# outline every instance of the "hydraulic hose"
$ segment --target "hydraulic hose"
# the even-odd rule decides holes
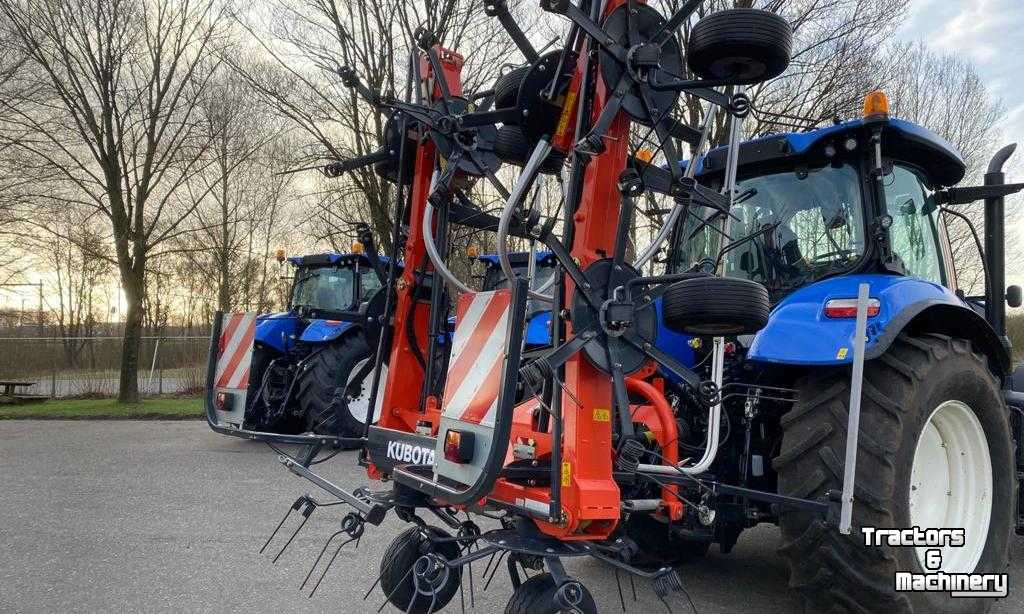
[[[515,273],[510,262],[507,242],[512,217],[522,202],[525,195],[538,173],[541,164],[553,148],[547,139],[543,139],[538,142],[511,192],[500,217],[497,232],[497,257],[503,273],[509,281],[515,278]],[[532,290],[528,290],[528,296],[534,299],[547,302],[552,302],[554,297]]]
[[[676,203],[672,209],[668,217],[648,247],[635,259],[634,266],[640,270],[645,264],[653,258],[662,244],[670,235],[684,209],[683,205]],[[702,129],[699,143],[692,151],[684,176],[691,179],[695,176],[697,160],[701,152],[709,140],[710,129],[713,123],[717,108],[715,104],[709,104]]]

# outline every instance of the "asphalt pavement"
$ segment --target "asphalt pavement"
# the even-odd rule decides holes
[[[344,549],[312,599],[297,589],[327,537],[338,528],[341,513],[330,508],[316,512],[277,565],[257,552],[290,503],[313,486],[280,467],[275,453],[262,444],[216,435],[203,422],[109,421],[0,421],[0,612],[268,612],[375,612],[385,600],[379,588],[364,602],[363,596],[376,579],[381,555],[402,526],[393,520],[378,528],[369,527],[357,550]],[[788,590],[785,564],[776,554],[778,530],[767,526],[746,532],[730,555],[721,555],[714,546],[707,557],[679,568],[679,575],[700,614],[738,612],[783,613],[803,611],[797,596]],[[592,560],[571,560],[566,567],[594,593],[600,612],[621,612],[614,573]],[[1024,612],[1024,537],[1013,544],[1009,598],[996,605],[995,613]],[[470,609],[467,583],[466,612],[502,612],[512,590],[506,574],[499,574],[485,594],[475,582],[475,609]],[[321,466],[330,480],[353,486],[368,484],[364,473],[356,466],[354,453],[346,453]],[[624,583],[628,611],[646,614],[666,611],[648,586],[636,582],[638,601],[633,603],[629,583]],[[693,612],[682,595],[670,597],[671,612]],[[446,611],[460,612],[458,596]]]

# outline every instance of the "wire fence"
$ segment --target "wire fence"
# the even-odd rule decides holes
[[[16,393],[54,398],[71,397],[113,397],[118,393],[123,337],[117,336],[97,337],[0,337],[0,382],[31,382],[30,386],[17,388]],[[187,336],[146,336],[142,338],[139,360],[139,390],[144,395],[177,394],[199,394],[203,390],[209,339],[207,335]]]

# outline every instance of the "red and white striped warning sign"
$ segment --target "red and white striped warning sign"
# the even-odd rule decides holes
[[[219,342],[219,350],[215,382],[216,388],[243,389],[248,387],[249,370],[253,347],[256,319],[256,312],[244,313],[224,314]]]
[[[491,292],[461,294],[458,301],[456,325],[446,382],[443,406],[446,417],[493,427],[503,362],[507,343],[507,332],[511,301],[511,290],[505,289]]]

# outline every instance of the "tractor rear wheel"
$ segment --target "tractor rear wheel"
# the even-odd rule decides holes
[[[780,516],[783,544],[779,551],[790,566],[790,586],[800,591],[814,611],[954,613],[988,611],[994,600],[978,598],[950,598],[948,593],[930,592],[897,593],[894,589],[896,571],[923,573],[926,547],[865,546],[861,528],[965,528],[965,545],[941,548],[941,572],[1006,572],[1016,502],[1013,449],[1006,406],[985,357],[973,350],[969,341],[932,334],[917,336],[901,335],[881,357],[865,363],[852,534],[846,537],[811,513],[787,508]],[[798,399],[792,410],[782,417],[783,438],[779,456],[774,459],[780,494],[814,500],[842,489],[850,383],[849,368],[814,371],[797,384]]]
[[[364,423],[354,417],[348,408],[348,382],[356,367],[371,354],[361,334],[348,335],[320,350],[312,359],[305,373],[301,374],[296,397],[306,419],[307,430],[314,433],[342,437],[358,437],[362,435]],[[341,446],[346,449],[358,446]]]

